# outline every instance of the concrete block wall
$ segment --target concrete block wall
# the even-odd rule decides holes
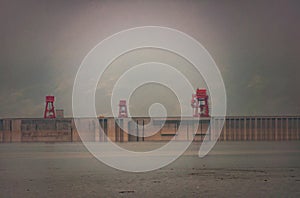
[[[75,125],[74,119],[71,119],[71,130],[70,128],[71,132],[71,141],[74,142],[81,142],[81,138],[80,138],[79,134]]]
[[[181,122],[176,118],[169,118],[165,121],[158,119],[153,119],[153,120],[150,126],[147,126],[151,119],[147,118],[138,119],[137,118],[133,119],[137,124],[133,129],[133,122],[128,123],[130,132],[137,135],[129,135],[129,141],[168,141],[173,138],[180,141],[183,140],[189,140],[193,139],[196,141],[202,141],[208,130],[209,123],[209,119],[204,119],[199,122],[197,127],[197,122],[192,119],[186,119]],[[158,131],[154,135],[148,137],[146,133],[149,131]],[[144,138],[136,136],[140,135],[145,134],[147,137]],[[195,135],[194,133],[195,130]]]
[[[213,130],[209,129],[210,119],[206,118],[201,119],[197,127],[197,122],[191,118],[185,118],[180,122],[179,118],[168,118],[165,123],[158,119],[154,119],[150,124],[150,118],[133,118],[134,122],[127,119],[102,118],[98,120],[102,129],[97,128],[97,121],[89,119],[79,119],[80,122],[85,122],[87,128],[79,135],[74,122],[74,118],[48,119],[0,119],[0,142],[4,143],[15,142],[77,142],[82,140],[89,141],[104,142],[109,140],[118,142],[137,141],[168,141],[173,138],[179,141],[191,140],[198,141],[203,141],[206,134],[209,134],[209,138],[213,139],[217,137]],[[223,129],[218,140],[221,141],[275,141],[300,140],[300,116],[277,116],[273,117],[237,116],[226,118]],[[145,138],[137,136],[147,133],[147,131],[159,131]],[[179,127],[183,129],[176,134]],[[135,126],[133,122],[139,123]],[[192,133],[196,129],[196,134]],[[133,134],[127,134],[128,131]]]
[[[24,119],[20,121],[21,129],[21,141],[24,142],[67,142],[71,141],[72,137],[71,130],[71,119]]]
[[[258,117],[252,116],[254,117],[227,117],[226,121],[219,139],[221,141],[274,141],[295,140],[299,140],[300,133],[299,129],[300,117],[298,116],[290,116],[262,117]]]
[[[4,142],[13,142],[12,135],[12,120],[6,119],[4,119],[3,122],[2,140]]]
[[[22,140],[21,125],[21,120],[11,120],[11,121],[10,125],[11,123],[10,129],[11,127],[11,141],[14,142],[21,142]]]

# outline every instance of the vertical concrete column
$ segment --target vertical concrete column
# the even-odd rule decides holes
[[[81,140],[81,139],[77,130],[77,128],[75,124],[74,117],[71,122],[71,133],[72,133],[71,137],[73,142],[80,142]]]
[[[208,126],[211,124],[210,122],[208,125],[207,131],[208,129],[209,139],[210,141],[214,140],[214,134],[215,136],[214,131],[214,130],[211,129],[213,128]],[[216,120],[212,121],[215,122],[215,121]],[[215,124],[214,122],[213,124]],[[214,119],[214,118],[213,117],[213,119]]]
[[[297,136],[297,140],[300,140],[299,136],[300,138],[300,136],[299,132],[300,134],[299,127],[299,117],[297,117],[296,120],[296,130]]]
[[[289,140],[289,119],[287,116],[286,121],[286,140]]]
[[[0,132],[0,143],[4,142],[3,141],[3,129],[1,129]]]
[[[270,121],[269,123],[270,119],[268,118],[266,118],[266,132],[267,138],[264,140],[270,140],[271,137],[270,132]]]
[[[296,131],[295,122],[294,118],[291,118],[290,123],[290,129],[291,133],[290,131],[290,136],[291,140],[296,140]]]
[[[234,141],[235,139],[235,119],[233,118],[232,117],[230,121],[231,133],[231,140]]]
[[[256,136],[255,132],[256,134],[256,129],[255,125],[256,121],[255,123],[256,118],[254,117],[255,118],[251,118],[251,127],[250,125],[251,129],[251,140],[255,141],[256,140]]]
[[[252,123],[252,119],[250,116],[249,121],[249,140],[253,140],[252,135],[253,137],[253,130]]]
[[[255,116],[254,125],[254,140],[257,141],[257,119]]]
[[[296,126],[295,121],[296,121],[294,117],[292,117],[290,121],[292,122],[290,122],[291,128],[290,126],[291,129],[291,133],[290,131],[291,136],[290,134],[291,140],[296,140],[297,139],[296,136]]]
[[[74,134],[76,129],[75,122],[74,124],[74,119],[71,119],[71,140],[72,142],[76,142],[74,136],[75,138],[75,134]]]
[[[115,129],[116,125],[115,127],[115,122],[114,118],[108,118],[107,121],[107,135],[109,139],[110,140],[112,141],[116,141],[115,133]]]
[[[249,120],[249,124],[248,133],[248,138],[246,139],[251,140],[252,140],[252,119],[250,116]]]
[[[240,129],[240,118],[237,118],[236,121],[236,130],[237,140],[240,141],[241,140]]]
[[[245,116],[244,119],[244,139],[246,142],[247,138],[247,124],[246,121],[247,123],[247,119]]]
[[[298,118],[296,116],[294,119],[294,128],[295,136],[295,140],[299,140],[298,135],[298,125],[297,127],[298,123],[297,122]]]
[[[221,120],[219,120],[219,128],[221,129],[220,135],[218,139],[219,141],[223,141],[224,139],[223,127],[221,128],[220,128],[221,126]]]
[[[105,136],[104,129],[104,119],[99,119],[99,131],[98,138],[99,136],[98,141],[100,142],[104,142],[104,134]],[[95,138],[96,140],[97,142],[97,137]]]
[[[228,119],[229,128],[228,128],[230,132],[229,131],[229,135],[228,138],[229,136],[229,141],[232,141],[234,139],[233,136],[234,134],[232,124],[233,126],[232,122],[232,118]]]
[[[191,134],[193,135],[191,137],[193,140],[194,141],[195,135],[196,135],[197,131],[195,132],[195,121],[194,120],[192,120],[192,124],[191,124],[191,131],[193,132]],[[198,130],[198,129],[197,129]],[[194,132],[195,132],[195,133]]]
[[[262,120],[261,131],[261,140],[264,141],[265,140],[266,132],[265,133],[266,130],[265,117],[261,117],[263,118],[260,120]]]
[[[222,137],[222,128],[221,130],[220,135],[218,138],[216,133],[216,138],[219,142]],[[219,130],[220,127],[220,119],[217,119],[217,124],[218,122],[217,126]]]
[[[264,121],[264,141],[268,140],[268,118],[265,118]]]
[[[263,119],[264,118],[260,117],[258,123],[259,121],[259,126],[260,124],[259,129],[259,135],[258,136],[260,137],[258,137],[261,142],[263,139]]]
[[[209,125],[211,126],[208,128],[209,130],[210,137],[209,135],[210,139],[210,140],[214,140],[215,138],[215,129],[214,129],[217,124],[216,122],[217,122],[216,118],[212,117],[214,118],[211,118],[211,121]]]
[[[184,136],[182,140],[187,141],[190,139],[190,133],[189,135],[190,131],[190,125],[189,127],[190,123],[190,121],[188,118],[186,121],[182,121],[181,123],[184,127],[186,124],[186,128],[185,139]]]
[[[264,130],[263,119],[264,118],[260,117],[260,122],[259,120],[260,124],[260,133],[259,137],[260,141],[263,141],[264,139],[263,135],[264,137]]]
[[[139,127],[140,122],[137,118],[136,122],[135,133],[136,138],[135,136],[137,143],[140,139],[140,136],[139,138],[140,134],[140,125]]]
[[[227,119],[225,118],[224,124],[223,127],[223,131],[222,129],[223,133],[223,138],[224,136],[223,140],[226,141],[227,140],[226,135],[227,137]]]
[[[21,136],[22,138],[21,129],[21,120],[17,119],[19,120],[12,120],[11,123],[11,142],[21,142]]]
[[[283,129],[284,133],[283,136],[283,140],[287,140],[287,119],[288,118],[284,117],[284,121],[282,122],[284,122]]]
[[[243,134],[242,127],[242,122],[240,117],[238,121],[239,123],[238,127],[239,125],[239,132],[238,130],[239,136],[239,141],[243,140],[242,139],[242,132]]]
[[[228,141],[232,140],[231,139],[230,134],[231,136],[231,133],[230,126],[231,128],[230,123],[230,119],[227,119],[226,122],[226,132],[227,130],[226,134],[227,132],[226,139]]]
[[[219,127],[221,126],[220,123],[221,123],[219,119],[218,120],[218,127],[221,131],[219,137],[216,137],[218,141],[222,141],[220,140],[223,139],[222,129],[224,129]]]
[[[236,138],[236,120],[237,119],[233,118],[233,139],[235,142]]]
[[[1,123],[0,130],[0,143],[4,142],[3,141],[3,130],[4,132],[3,120],[0,120],[0,125]]]
[[[283,133],[284,135],[283,126],[283,119],[281,116],[280,123],[281,123],[280,130],[280,140],[283,140]]]
[[[95,123],[94,126],[95,126],[94,129],[94,136],[95,142],[99,142],[100,140],[100,129],[101,131],[100,127],[101,128],[100,121],[101,120],[97,119],[98,124]],[[99,127],[97,127],[98,125]]]
[[[298,118],[296,117],[294,121],[295,135],[296,140],[299,140],[298,131]]]
[[[234,140],[237,141],[239,140],[238,127],[238,118],[236,118],[238,117],[234,118]]]
[[[278,141],[278,120],[279,119],[275,118],[275,141]]]
[[[270,129],[268,130],[270,130],[270,134],[271,138],[270,140],[274,141],[275,139],[274,131],[273,120],[271,117],[269,121],[270,125]]]
[[[11,121],[10,119],[6,119],[4,120],[3,121],[3,142],[7,143],[11,142]]]
[[[233,125],[233,140],[236,141],[238,137],[237,132],[237,119],[235,118],[233,118],[233,122],[232,127]]]
[[[225,118],[223,129],[223,134],[224,138],[223,138],[225,142],[227,140],[226,135],[227,137],[227,119]]]
[[[189,139],[189,120],[187,120],[186,125],[187,125],[186,132],[186,141],[190,140]]]
[[[231,118],[229,118],[228,121],[228,132],[227,130],[228,136],[228,141],[231,141],[233,139],[232,136],[233,132],[232,129]]]
[[[128,118],[124,118],[123,121],[123,129],[125,129],[120,131],[123,133],[123,140],[124,142],[128,142],[128,135],[129,137],[128,133],[129,127],[128,129],[130,119]]]

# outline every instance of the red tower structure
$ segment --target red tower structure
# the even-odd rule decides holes
[[[117,117],[122,118],[127,118],[128,116],[127,109],[126,100],[120,100],[119,105],[119,116]]]
[[[208,100],[207,90],[205,89],[197,89],[196,92],[196,94],[192,94],[191,107],[192,105],[193,111],[193,116],[196,117],[209,117],[209,113]]]
[[[46,96],[46,104],[44,114],[44,118],[56,118],[54,105],[55,97],[53,96]]]

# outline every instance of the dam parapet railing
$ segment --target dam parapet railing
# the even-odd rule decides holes
[[[179,141],[184,141],[193,139],[195,141],[202,141],[207,134],[210,136],[211,131],[209,127],[210,123],[210,118],[200,118],[197,122],[192,118],[185,118],[173,117],[167,118],[164,123],[158,118],[152,120],[151,125],[161,125],[161,129],[149,137],[143,135],[146,124],[149,130],[150,118],[144,117],[135,117],[131,119],[115,119],[111,117],[97,119],[101,127],[101,130],[97,129],[95,122],[91,124],[92,129],[85,133],[79,135],[75,125],[74,118],[59,118],[55,119],[33,118],[22,118],[0,119],[0,143],[27,142],[80,142],[83,137],[85,141],[100,142],[105,142],[110,140],[116,142],[162,141],[169,141],[173,138]],[[300,140],[300,116],[227,116],[218,141],[283,141]],[[176,133],[181,124],[184,130],[180,133]],[[122,127],[118,126],[122,123]]]

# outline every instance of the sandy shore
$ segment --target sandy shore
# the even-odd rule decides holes
[[[130,173],[116,170],[105,165],[96,159],[79,143],[62,143],[48,144],[42,143],[0,144],[0,197],[201,197],[207,196],[230,197],[300,197],[300,141],[296,142],[219,142],[209,154],[203,159],[197,157],[199,143],[194,143],[185,154],[173,163],[158,170],[145,173]],[[163,143],[148,143],[127,143],[121,146],[133,149],[140,148],[145,151],[159,146]]]

